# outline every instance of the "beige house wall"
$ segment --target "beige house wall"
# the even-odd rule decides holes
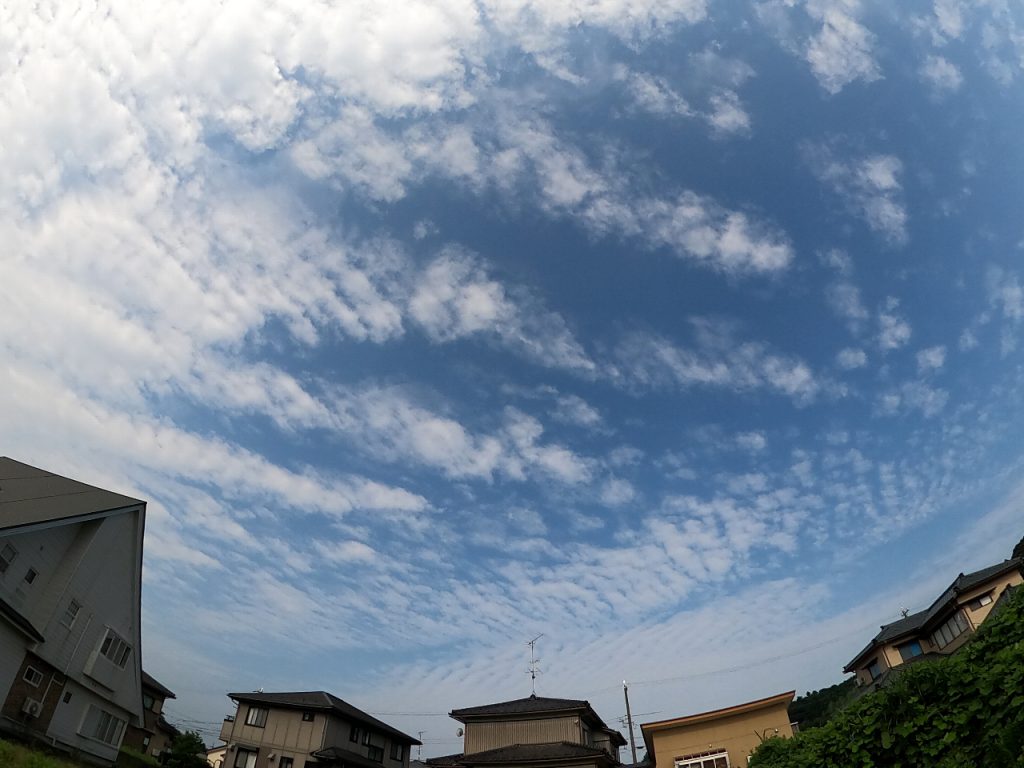
[[[974,589],[959,596],[958,601],[964,608],[964,612],[972,626],[976,628],[987,619],[999,598],[1007,587],[1020,585],[1024,582],[1024,578],[1019,571],[1012,571],[989,583]],[[966,604],[990,591],[992,592],[993,602],[974,610],[970,609]]]
[[[678,757],[723,749],[727,751],[731,768],[746,767],[749,756],[765,737],[774,737],[776,728],[780,737],[793,737],[786,702],[753,711],[690,724],[666,727],[644,733],[653,751],[657,768],[673,768]]]
[[[578,715],[538,719],[508,720],[466,723],[464,747],[466,755],[515,744],[530,744],[569,741],[575,743],[583,743],[582,727]]]
[[[311,753],[324,747],[324,733],[327,716],[322,712],[314,712],[312,722],[303,722],[301,710],[268,709],[266,723],[262,728],[245,724],[250,708],[259,709],[244,701],[240,701],[238,714],[232,724],[225,721],[224,726],[232,726],[221,731],[221,738],[228,742],[268,749],[260,749],[260,756],[275,749],[287,757],[293,757],[293,753],[301,756],[304,760]],[[224,730],[230,731],[225,736]]]

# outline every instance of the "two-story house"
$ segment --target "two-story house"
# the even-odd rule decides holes
[[[236,714],[225,719],[220,734],[227,747],[221,762],[224,768],[305,768],[312,765],[339,768],[409,768],[409,747],[422,743],[325,691],[267,693],[261,692],[228,694],[237,704]]]
[[[844,668],[844,672],[855,672],[858,686],[870,690],[883,684],[893,669],[918,660],[950,654],[956,651],[986,619],[1004,592],[1024,582],[1021,571],[1024,559],[1017,557],[968,574],[961,573],[926,610],[907,615],[895,622],[881,626],[880,631]]]
[[[0,458],[0,715],[0,729],[33,738],[42,738],[57,748],[78,753],[96,762],[113,762],[128,724],[141,722],[140,607],[145,502],[81,483],[7,458]]]
[[[142,669],[142,693],[143,721],[137,725],[129,725],[124,737],[122,746],[131,748],[141,753],[158,756],[170,747],[171,743],[179,731],[165,720],[162,714],[164,702],[168,699],[176,699],[175,694]]]
[[[459,768],[607,768],[619,765],[619,748],[627,743],[618,731],[608,727],[586,700],[579,700],[531,696],[526,698],[454,710],[448,714],[464,725],[464,749],[462,753],[426,760],[427,764],[436,768],[455,766]]]

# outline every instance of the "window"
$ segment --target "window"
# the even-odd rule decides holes
[[[404,745],[400,743],[392,742],[390,750],[390,755],[391,759],[396,760],[403,760],[404,756]]]
[[[44,677],[42,672],[28,665],[23,675],[23,679],[34,687],[38,687]]]
[[[71,691],[66,691],[64,694],[63,699],[63,703],[66,704],[70,703],[72,696],[72,695]]]
[[[81,735],[94,739],[113,746],[119,746],[125,725],[124,721],[99,708],[94,705],[90,705],[80,731]]]
[[[902,661],[906,662],[913,658],[922,654],[922,649],[919,641],[916,640],[897,646],[897,650],[899,651]]]
[[[379,763],[383,763],[384,753],[383,747],[369,745],[367,756],[369,759]]]
[[[153,696],[149,694],[144,693],[142,698],[143,702],[144,709],[153,711],[154,707],[155,701]]]
[[[315,717],[314,712],[310,711],[302,711],[302,722],[313,722]]]
[[[976,598],[968,603],[968,607],[973,611],[979,610],[982,607],[991,604],[993,600],[991,591]]]
[[[29,568],[24,578],[24,581],[29,584],[33,583],[38,574],[36,570],[32,568]]]
[[[236,755],[234,766],[234,768],[255,768],[257,753],[258,752],[242,748],[239,748]]]
[[[362,745],[370,745],[370,732],[367,730],[363,730],[362,735]]]
[[[360,739],[360,728],[356,725],[352,725],[350,732],[350,741],[354,743],[358,743]]]
[[[278,768],[293,768],[294,759],[290,757],[282,757],[279,762]]]
[[[967,622],[961,611],[957,611],[953,616],[942,625],[933,633],[932,640],[938,648],[942,649],[962,634],[968,629]]]
[[[727,752],[723,750],[697,755],[676,758],[675,763],[676,768],[730,768],[729,758]]]
[[[72,599],[69,603],[61,620],[62,625],[70,629],[73,628],[78,615],[81,609],[81,604],[76,600]]]
[[[131,646],[113,630],[108,628],[107,633],[101,645],[100,653],[110,661],[123,669],[126,664],[131,652]]]
[[[882,674],[878,659],[876,658],[869,663],[865,669],[867,670],[872,680],[877,680]]]
[[[145,752],[148,748],[151,742],[151,736],[145,736],[142,742],[143,750],[141,751]]]
[[[245,722],[246,725],[263,728],[266,723],[268,713],[268,709],[259,707],[249,706]]]
[[[0,574],[4,574],[13,562],[17,555],[17,551],[13,546],[6,542],[0,552]]]

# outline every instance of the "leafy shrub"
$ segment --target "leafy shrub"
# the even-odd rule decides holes
[[[824,725],[788,739],[772,739],[759,746],[750,759],[751,768],[971,768],[1024,768],[1024,588],[1017,588],[958,653],[942,660],[921,662],[907,667],[886,687],[862,698]]]

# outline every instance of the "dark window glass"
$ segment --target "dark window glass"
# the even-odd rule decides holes
[[[371,746],[368,747],[368,758],[376,762],[383,762],[384,752],[383,747]]]
[[[354,743],[358,743],[360,739],[360,730],[358,726],[352,725],[350,732],[350,741]]]
[[[922,649],[919,641],[915,640],[897,647],[902,659],[905,662],[917,656],[922,654]]]
[[[867,670],[873,681],[877,679],[881,676],[881,669],[877,659],[871,661],[867,667]]]
[[[305,722],[314,722],[314,713],[309,711],[304,711],[302,714],[302,720]]]

